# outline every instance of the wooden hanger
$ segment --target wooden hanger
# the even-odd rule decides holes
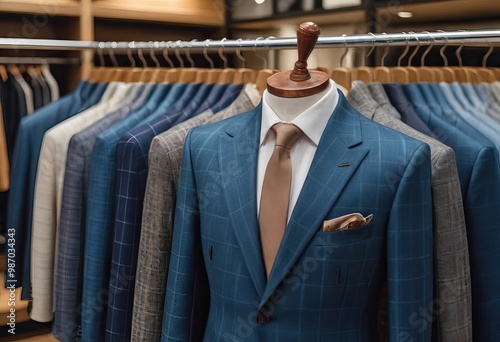
[[[8,71],[15,77],[21,76],[21,72],[17,65],[13,64],[9,64],[11,65],[8,65]]]
[[[281,72],[273,75],[267,79],[267,89],[270,94],[280,97],[291,98],[296,98],[310,96],[319,93],[328,88],[329,82],[329,74],[315,70],[308,71],[307,66],[307,60],[315,45],[320,33],[320,29],[318,25],[312,22],[306,22],[299,25],[297,32],[298,60],[295,64],[294,69],[290,72]]]
[[[276,73],[274,70],[270,69],[262,69],[257,72],[257,75],[254,82],[259,92],[262,94],[267,87],[267,79]]]
[[[383,56],[381,58],[381,66],[374,67],[373,70],[374,78],[376,82],[386,83],[390,83],[391,81],[391,75],[390,70],[389,68],[385,66],[385,59],[387,56],[389,52],[389,46],[386,46]]]
[[[360,67],[355,68],[352,73],[352,76],[353,80],[357,80],[361,81],[365,83],[372,83],[374,80],[373,68],[364,66],[360,66]],[[375,48],[375,43],[373,43],[373,44],[369,51],[366,55],[365,58],[365,63],[368,59],[368,58],[373,52]],[[368,33],[373,36],[374,36],[373,33]]]
[[[341,86],[345,89],[349,90],[351,87],[352,82],[351,71],[350,69],[343,66],[344,64],[344,59],[348,52],[348,48],[345,44],[345,49],[343,54],[340,59],[339,67],[335,68],[333,68],[330,72],[330,76],[335,82],[337,84]]]
[[[431,50],[433,45],[429,45],[429,46],[426,50],[422,55],[421,60],[421,65],[419,69],[419,76],[420,82],[434,83],[438,81],[437,79],[436,68],[433,68],[425,66],[425,59],[428,54]]]
[[[481,78],[481,82],[491,83],[496,81],[496,73],[491,69],[487,67],[487,62],[489,57],[493,51],[494,49],[493,45],[491,45],[489,49],[483,58],[482,63],[482,67],[478,68],[478,72]]]
[[[442,72],[442,81],[447,83],[451,83],[455,82],[455,74],[453,70],[448,66],[448,60],[444,52],[447,46],[446,41],[445,44],[441,47],[440,52],[440,54],[443,60],[444,66],[438,69]]]
[[[396,82],[405,84],[410,82],[410,76],[407,68],[403,67],[401,67],[401,63],[403,59],[407,54],[410,48],[410,46],[407,39],[407,44],[404,51],[403,52],[398,59],[397,66],[390,69],[390,77],[393,82]]]
[[[416,83],[420,82],[420,73],[419,69],[413,66],[413,59],[420,48],[420,43],[418,39],[419,38],[416,38],[418,44],[410,56],[408,60],[408,64],[406,68],[408,72],[409,76],[409,82],[412,83]],[[414,32],[409,32],[412,33]]]
[[[8,75],[7,70],[4,65],[0,65],[0,76],[4,82],[8,80]]]

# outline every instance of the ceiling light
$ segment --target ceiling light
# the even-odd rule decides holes
[[[411,18],[413,17],[413,13],[411,12],[401,11],[397,13],[398,17],[403,18]]]
[[[258,4],[262,4],[266,1],[264,0],[255,0],[255,3]]]

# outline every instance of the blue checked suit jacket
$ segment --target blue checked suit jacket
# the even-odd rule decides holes
[[[176,113],[168,111],[164,117],[153,122],[133,129],[122,136],[117,146],[116,153],[116,205],[112,247],[112,253],[109,290],[109,303],[107,315],[106,340],[130,340],[131,334],[132,316],[137,258],[142,218],[142,211],[148,171],[148,155],[151,142],[155,136],[173,127],[175,123],[184,121],[198,114],[200,110],[214,106],[221,102],[227,107],[241,91],[243,85],[219,85],[202,86],[200,96],[196,95],[186,108]],[[131,280],[126,282],[120,280],[124,275]],[[173,118],[178,118],[174,123]]]
[[[14,228],[16,237],[16,272],[17,286],[23,286],[22,299],[30,299],[31,295],[30,271],[31,265],[31,234],[34,194],[36,177],[40,152],[44,134],[49,129],[68,118],[96,104],[104,92],[107,85],[81,82],[73,92],[48,105],[41,108],[31,115],[24,117],[19,124],[12,160],[10,195],[8,199],[7,214],[7,228]]]
[[[184,148],[177,202],[161,341],[372,341],[377,335],[379,294],[386,280],[389,293],[389,335],[391,341],[429,341],[431,329],[421,312],[432,305],[432,214],[429,149],[428,145],[364,118],[349,105],[340,93],[341,98],[325,129],[303,188],[288,225],[270,275],[267,282],[261,255],[256,202],[256,170],[261,118],[261,107],[215,124],[195,128],[188,134]],[[353,212],[375,215],[370,225],[347,231],[321,232],[323,221]]]
[[[70,141],[64,179],[63,194],[61,209],[61,215],[57,237],[58,242],[57,261],[55,269],[55,305],[54,322],[52,328],[52,334],[61,341],[75,340],[80,323],[82,290],[84,234],[89,167],[89,161],[97,135],[143,105],[152,90],[152,85],[139,86],[140,95],[135,98],[131,98],[123,107],[95,123],[83,131],[73,136]]]
[[[82,304],[82,341],[100,341],[104,339],[106,323],[106,313],[109,295],[108,288],[110,272],[112,234],[115,211],[115,174],[116,170],[115,157],[116,147],[122,135],[160,110],[167,110],[185,90],[185,85],[170,85],[160,84],[155,86],[153,93],[145,105],[140,109],[98,135],[91,155],[90,162],[85,233],[85,249],[83,275]],[[124,274],[119,281],[126,282],[131,280]]]
[[[497,245],[500,240],[500,232],[496,218],[500,208],[500,171],[498,154],[495,148],[477,142],[443,120],[429,109],[418,88],[406,84],[404,89],[409,98],[415,105],[416,112],[432,131],[441,132],[440,141],[454,149],[463,199],[469,249],[472,290],[472,311],[473,333],[474,340],[481,341],[496,341],[500,335],[500,312],[496,304],[500,302],[500,250]]]

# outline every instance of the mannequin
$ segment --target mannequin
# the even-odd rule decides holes
[[[326,89],[316,94],[304,97],[296,98],[291,98],[281,97],[274,95],[269,92],[265,95],[265,99],[270,107],[278,116],[282,120],[286,122],[290,122],[307,109],[312,107],[324,96],[333,88],[336,94],[336,87],[335,82],[331,81]],[[331,115],[331,111],[326,113]]]
[[[299,29],[299,42],[308,44],[310,48],[299,48],[299,59],[293,71],[271,75],[262,103],[252,110],[214,124],[194,128],[188,133],[184,147],[178,188],[163,320],[163,341],[278,341],[346,341],[371,342],[377,334],[379,296],[384,283],[388,283],[389,317],[387,327],[391,342],[403,339],[423,342],[430,341],[430,323],[423,326],[412,321],[411,315],[432,302],[432,200],[431,196],[429,146],[365,118],[351,107],[325,73],[307,70],[305,61],[317,37],[308,28],[317,33],[317,24],[305,23]],[[269,274],[263,258],[258,211],[259,168],[268,164],[259,162],[264,149],[276,147],[269,127],[282,120],[295,124],[305,133],[290,149],[291,161],[304,165],[306,155],[314,155],[292,210]],[[353,224],[348,220],[359,212],[364,220]],[[317,150],[313,153],[301,153],[300,149],[312,145]],[[292,183],[291,202],[294,197]]]

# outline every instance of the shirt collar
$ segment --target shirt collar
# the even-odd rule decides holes
[[[317,146],[318,146],[323,132],[338,102],[339,97],[334,80],[330,80],[330,86],[328,90],[321,99],[312,106],[293,119],[290,123],[294,124],[301,129],[308,138]],[[260,147],[267,140],[270,129],[274,124],[283,122],[268,104],[266,98],[268,93],[266,89],[263,94],[262,107],[262,115],[260,141]]]

